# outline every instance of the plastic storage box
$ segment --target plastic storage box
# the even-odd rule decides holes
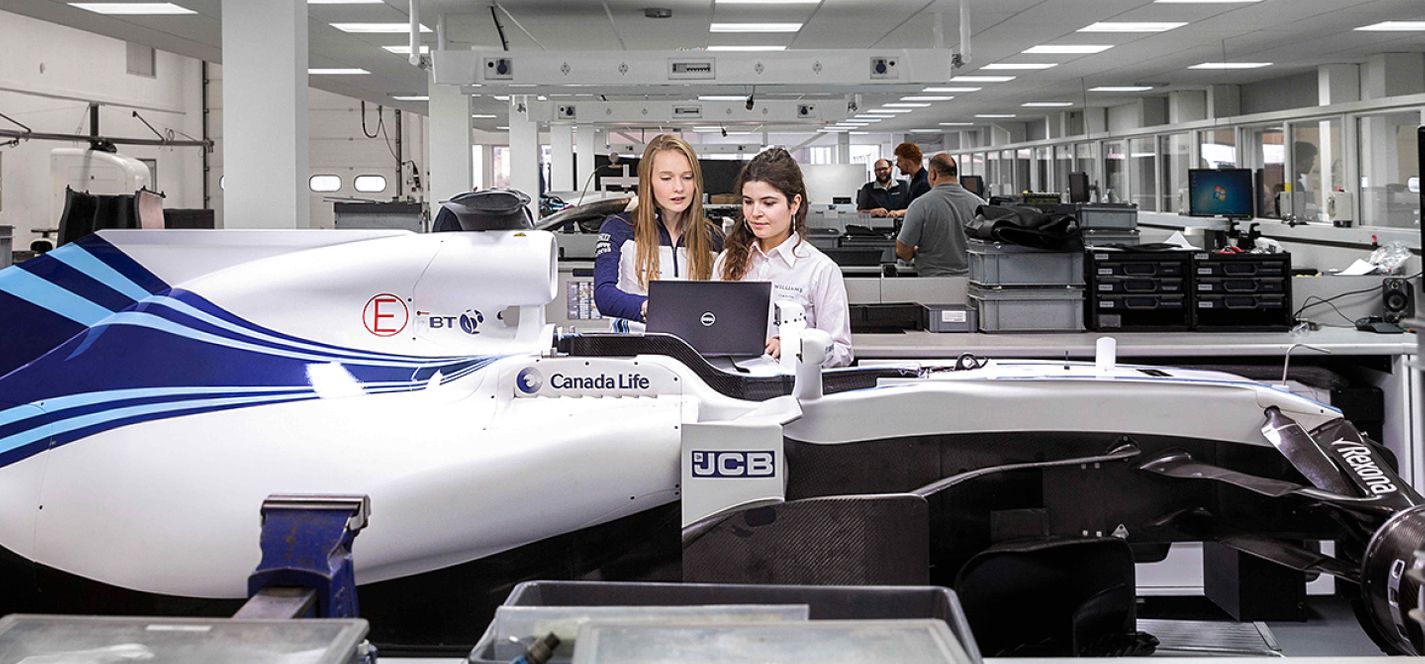
[[[970,283],[987,287],[1006,287],[1082,286],[1084,282],[1082,251],[1054,252],[1015,245],[975,240],[971,240],[968,244]]]
[[[1190,252],[1147,252],[1089,251],[1086,256],[1089,281],[1086,309],[1087,326],[1093,330],[1187,331],[1192,325]]]
[[[771,605],[806,604],[811,620],[899,620],[932,618],[946,623],[950,631],[964,646],[972,662],[981,662],[980,655],[954,592],[946,588],[925,586],[820,586],[544,581],[530,581],[517,585],[503,604],[509,606],[549,606],[578,607],[611,606],[637,607],[751,604]],[[472,664],[507,664],[493,658],[493,625],[485,633],[468,656]]]
[[[1006,332],[1084,332],[1084,290],[1080,288],[1050,288],[1018,289],[984,288],[972,284],[969,288],[969,297],[977,310],[980,331],[989,333]]]
[[[123,617],[64,615],[31,615],[13,614],[0,619],[0,662],[58,663],[143,662],[154,664],[246,664],[256,662],[301,662],[313,664],[348,664],[359,660],[359,646],[368,630],[368,623],[361,619],[257,620],[215,618]]]
[[[898,664],[969,664],[972,659],[943,622],[932,620],[883,620],[729,625],[666,625],[594,623],[581,628],[574,664],[663,664],[671,662],[695,662],[701,664],[738,664],[754,662],[761,664],[861,664],[869,662],[894,662]]]
[[[1138,209],[1134,205],[1095,204],[1081,203],[1056,207],[1054,212],[1073,215],[1076,219],[1080,228],[1086,230],[1115,230],[1120,231],[1137,229],[1138,223]]]
[[[925,312],[925,330],[934,333],[965,333],[978,331],[978,320],[976,311],[972,306],[961,304],[948,304],[942,305],[933,304],[924,306]]]
[[[1192,256],[1194,328],[1230,331],[1274,331],[1290,329],[1294,323],[1291,292],[1291,254],[1219,254],[1197,253]]]
[[[1082,232],[1082,237],[1084,245],[1089,248],[1119,245],[1135,246],[1141,244],[1140,231],[1133,229],[1124,230],[1116,229],[1087,229]]]

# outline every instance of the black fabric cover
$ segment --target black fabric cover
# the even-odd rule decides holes
[[[630,357],[638,355],[661,355],[669,357],[689,367],[701,380],[720,393],[733,398],[760,401],[791,394],[794,383],[793,376],[745,376],[724,371],[713,366],[688,344],[676,336],[662,333],[648,333],[640,335],[616,334],[567,335],[558,340],[557,349],[572,356],[591,357]],[[896,378],[915,377],[917,372],[910,369],[843,369],[823,371],[823,393],[828,394],[875,387],[880,378]]]
[[[442,204],[432,225],[432,232],[511,230],[527,230],[533,228],[533,221],[528,208],[531,199],[522,192],[505,189],[461,193]]]
[[[999,242],[1056,251],[1068,251],[1082,248],[1081,232],[1075,216],[1061,213],[1047,213],[1036,207],[1017,205],[985,205],[977,208],[976,215],[966,226],[967,233],[970,237],[988,241]]]
[[[84,192],[78,192],[66,186],[66,204],[59,223],[59,235],[57,245],[62,245],[79,239],[98,230],[115,228],[120,229],[140,229],[140,219],[136,195],[95,195]]]
[[[692,526],[684,531],[683,554],[684,582],[825,585],[926,585],[929,581],[929,514],[926,499],[912,494],[885,494],[881,495],[855,495],[802,499],[768,507],[748,509]]]

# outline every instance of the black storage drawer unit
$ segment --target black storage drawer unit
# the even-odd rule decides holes
[[[1274,331],[1290,329],[1294,323],[1291,306],[1291,254],[1217,254],[1197,253],[1193,255],[1194,294],[1193,319],[1195,329],[1242,331]]]
[[[1086,302],[1086,325],[1091,330],[1182,331],[1190,329],[1192,317],[1191,298],[1191,254],[1187,252],[1125,252],[1092,250],[1086,253],[1086,272],[1089,281]]]

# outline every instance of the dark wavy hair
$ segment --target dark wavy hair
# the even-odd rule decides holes
[[[793,217],[791,230],[799,235],[798,245],[804,240],[807,234],[806,221],[809,208],[809,199],[801,170],[797,161],[783,148],[775,147],[761,152],[744,166],[737,179],[736,190],[740,196],[745,184],[752,182],[763,182],[771,186],[785,196],[789,206],[798,195],[801,199],[800,206]],[[740,280],[748,271],[752,247],[757,239],[740,213],[739,219],[725,239],[726,256],[720,277],[724,280]]]

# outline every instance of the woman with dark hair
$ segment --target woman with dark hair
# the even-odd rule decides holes
[[[690,145],[677,135],[661,134],[649,141],[638,167],[637,206],[633,213],[610,216],[602,223],[595,251],[595,304],[602,315],[632,320],[646,320],[648,283],[657,279],[683,279],[706,280],[711,279],[714,259],[722,244],[721,232],[705,216],[702,205],[703,182],[697,156]]]
[[[724,280],[771,281],[773,301],[792,301],[804,307],[807,327],[822,330],[831,336],[833,343],[824,367],[848,366],[853,360],[847,296],[840,268],[828,257],[805,241],[808,198],[800,167],[793,157],[783,148],[771,148],[754,157],[741,171],[736,189],[742,196],[742,217],[727,236],[724,249],[713,269],[717,279]],[[768,354],[779,358],[782,349],[774,328],[769,325]]]

